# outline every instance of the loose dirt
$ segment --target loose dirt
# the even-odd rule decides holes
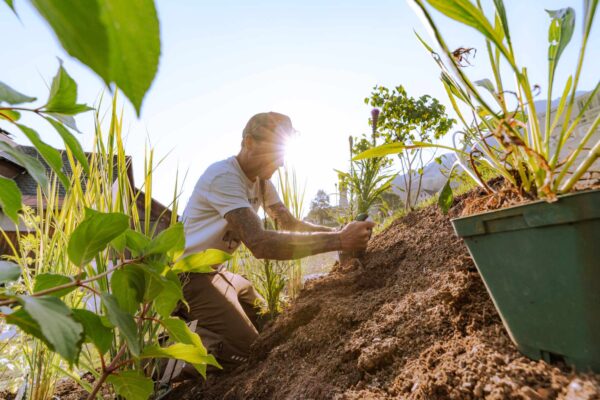
[[[292,306],[264,331],[252,348],[251,362],[236,371],[210,376],[206,383],[198,385],[183,384],[172,393],[171,399],[491,399],[554,399],[583,400],[600,399],[600,376],[576,373],[565,366],[530,360],[520,355],[508,337],[464,244],[454,233],[448,218],[460,215],[466,202],[464,198],[456,200],[448,217],[433,207],[414,212],[396,221],[371,241],[366,255],[362,260],[335,266],[329,275],[309,283]]]

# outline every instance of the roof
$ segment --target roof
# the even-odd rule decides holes
[[[19,175],[14,180],[24,196],[36,196],[37,192],[37,181],[23,169]],[[49,176],[54,172],[39,153],[36,148],[32,146],[16,145],[19,150],[24,153],[39,160],[44,167],[48,176]],[[67,152],[63,150],[59,150],[62,156],[63,168],[64,174],[69,178],[74,174],[68,158]],[[19,165],[18,161],[14,159],[8,154],[0,152],[0,159],[3,159],[13,164]],[[128,175],[133,185],[133,175],[131,165],[128,165]],[[59,196],[65,196],[65,189],[59,182]],[[116,180],[116,167],[113,170],[113,181]],[[86,152],[86,156],[91,157],[92,153]],[[114,166],[117,162],[117,158],[114,155]],[[130,161],[130,157],[128,156],[128,161]]]
[[[33,207],[38,206],[37,193],[37,182],[27,172],[24,168],[20,167],[18,175],[13,179],[21,191],[23,204]],[[41,156],[35,147],[31,146],[17,145],[15,146],[24,153],[39,160],[46,170],[47,175],[51,175],[53,171]],[[162,219],[171,219],[171,210],[153,198],[151,204],[151,210],[152,214],[157,216],[164,212]],[[63,150],[59,150],[61,154],[63,163],[63,171],[67,177],[71,177],[73,173],[68,157],[67,152]],[[18,162],[6,153],[0,152],[0,160],[9,165],[14,167],[19,166]],[[130,156],[125,156],[128,164],[127,174],[132,186],[135,187]],[[59,206],[62,202],[62,198],[66,192],[64,187],[58,181],[59,189]],[[140,193],[137,199],[138,203],[144,204],[144,200],[146,195],[144,191],[138,189]],[[113,181],[117,180],[117,168],[113,168]],[[91,158],[92,153],[86,152],[86,157]],[[114,156],[114,164],[116,167],[117,157]]]

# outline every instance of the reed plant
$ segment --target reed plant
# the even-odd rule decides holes
[[[229,255],[220,251],[210,250],[182,258],[184,243],[183,228],[176,215],[179,192],[177,178],[172,202],[157,216],[152,198],[153,172],[160,163],[155,161],[153,149],[147,149],[144,162],[144,179],[140,188],[133,185],[131,170],[131,158],[126,156],[122,135],[123,120],[117,109],[116,95],[111,106],[108,129],[104,130],[100,115],[96,112],[96,136],[93,150],[82,164],[67,148],[67,154],[72,171],[67,188],[61,188],[55,176],[46,190],[38,189],[37,208],[26,208],[19,216],[21,223],[16,242],[11,242],[12,253],[3,263],[3,272],[14,271],[0,295],[1,318],[19,328],[19,342],[28,367],[26,383],[28,399],[43,400],[52,398],[55,384],[60,374],[66,374],[90,392],[88,399],[96,398],[103,383],[107,383],[120,396],[133,399],[148,398],[154,391],[153,376],[157,377],[160,358],[179,358],[195,366],[204,375],[208,364],[218,366],[216,359],[207,353],[198,335],[189,330],[185,322],[169,315],[183,297],[178,272],[211,272],[211,265],[228,260]],[[93,385],[80,378],[81,370],[94,375]]]
[[[304,205],[306,184],[300,185],[294,166],[285,165],[284,167],[278,170],[278,190],[281,198],[284,204],[290,211],[296,220],[302,220],[304,213]],[[298,259],[289,261],[288,273],[286,291],[289,297],[293,299],[298,295],[302,287],[302,280],[303,272],[302,259]]]
[[[505,6],[502,0],[493,0],[493,19],[487,17],[480,1],[460,0],[410,0],[411,4],[431,33],[439,50],[435,50],[417,35],[419,39],[441,69],[441,80],[454,110],[463,126],[461,132],[463,145],[448,146],[420,143],[383,145],[360,154],[356,158],[380,157],[418,147],[434,147],[454,150],[458,156],[459,164],[492,196],[503,196],[500,192],[481,179],[480,168],[486,165],[504,178],[509,188],[523,198],[555,201],[558,195],[572,191],[600,156],[600,141],[595,134],[600,124],[600,114],[593,116],[590,125],[584,126],[583,121],[600,87],[600,80],[578,105],[576,99],[590,35],[597,10],[598,0],[583,1],[583,25],[578,55],[572,64],[573,70],[560,90],[557,108],[552,109],[552,97],[555,92],[556,70],[565,49],[575,34],[575,11],[569,7],[558,10],[547,10],[550,22],[548,30],[547,79],[545,87],[546,103],[542,111],[534,98],[543,90],[540,86],[531,82],[529,70],[519,64],[513,41],[521,39],[511,34]],[[431,12],[432,8],[466,27],[474,29],[484,40],[492,78],[473,80],[465,68],[465,59],[472,49],[463,47],[455,49],[449,47],[447,35],[443,34]],[[567,142],[572,138],[575,142],[575,147],[565,152]],[[451,194],[446,184],[443,198],[448,199]],[[575,136],[579,129],[584,129],[580,137]]]

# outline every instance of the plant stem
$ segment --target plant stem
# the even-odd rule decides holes
[[[128,264],[139,262],[141,258],[137,258],[139,259],[130,260],[119,264],[113,268],[107,270],[102,273],[96,275],[84,280],[77,280],[61,285],[47,289],[31,294],[32,297],[37,297],[56,292],[61,290],[70,288],[78,286],[87,288],[93,290],[85,284],[95,281]],[[18,303],[18,299],[11,299],[0,302],[0,306],[6,306]]]
[[[99,379],[99,380],[95,382],[92,392],[88,395],[87,400],[93,400],[96,396],[101,388],[102,384],[105,382],[108,377],[116,368],[119,364],[117,362],[119,358],[123,355],[126,349],[126,345],[122,345],[119,351],[112,361],[110,365],[103,369],[103,373]]]

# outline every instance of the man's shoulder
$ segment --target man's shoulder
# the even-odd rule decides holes
[[[225,175],[230,175],[235,176],[239,175],[232,161],[233,156],[229,158],[215,162],[209,166],[201,176],[199,180],[209,184],[213,182],[217,177]]]

